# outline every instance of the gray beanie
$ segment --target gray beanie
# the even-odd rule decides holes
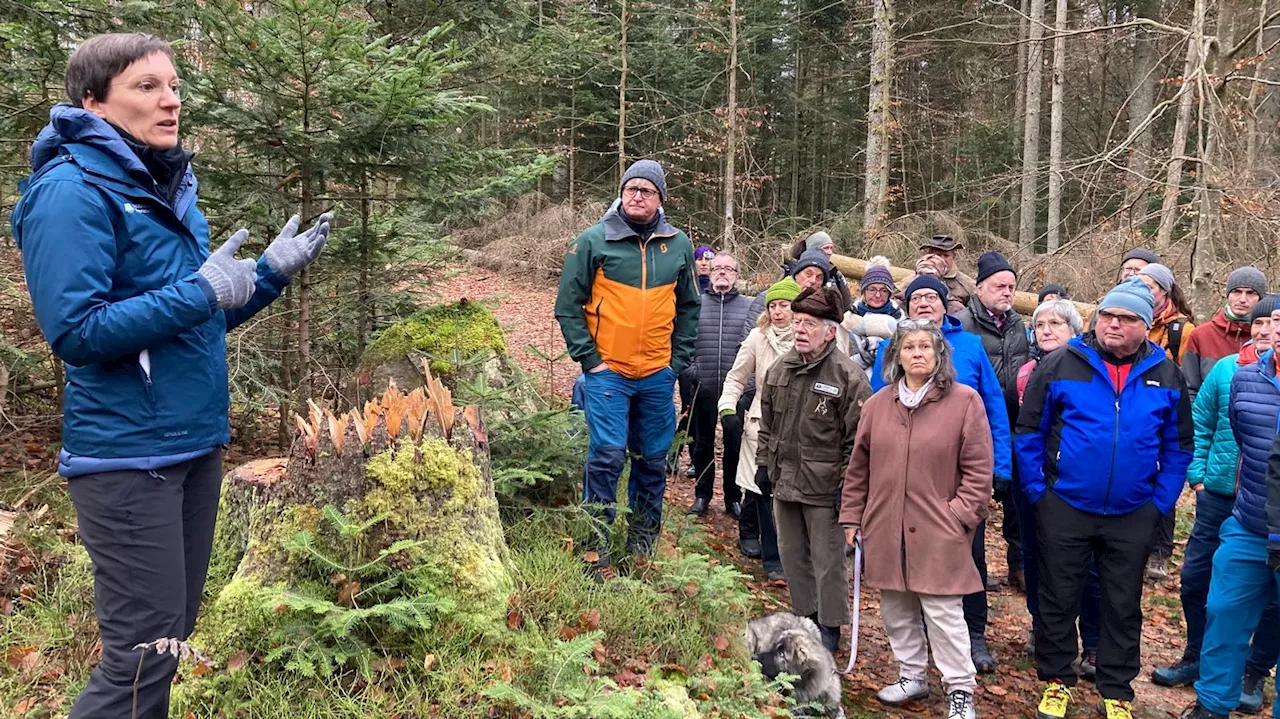
[[[1165,265],[1158,263],[1150,263],[1141,269],[1138,274],[1151,277],[1157,284],[1162,289],[1167,293],[1171,291],[1175,283],[1173,272]]]
[[[1131,259],[1139,259],[1151,264],[1159,263],[1160,259],[1156,254],[1147,248],[1139,247],[1130,250],[1123,255],[1121,264]]]
[[[835,244],[830,235],[824,231],[817,231],[808,236],[806,240],[806,250],[820,249],[827,244]]]
[[[1275,294],[1271,294],[1263,297],[1252,309],[1249,316],[1250,323],[1263,317],[1270,316],[1280,305],[1280,295]]]
[[[831,276],[831,268],[830,263],[825,253],[818,249],[809,249],[804,252],[796,263],[791,267],[790,276],[794,278],[803,270],[809,267],[817,267],[822,271],[824,284]]]
[[[1226,290],[1228,294],[1236,289],[1251,289],[1261,297],[1267,294],[1267,281],[1265,275],[1255,267],[1245,266],[1236,269],[1229,274]]]
[[[656,161],[646,159],[637,161],[629,167],[623,176],[620,186],[620,191],[630,179],[642,179],[650,181],[657,189],[661,201],[665,202],[667,191],[664,171]]]
[[[1141,317],[1148,328],[1152,326],[1155,300],[1150,290],[1139,278],[1131,277],[1121,282],[1108,293],[1099,304],[1097,308],[1098,312],[1108,308],[1118,308],[1131,311]]]

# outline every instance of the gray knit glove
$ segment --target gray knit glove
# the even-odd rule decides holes
[[[236,259],[235,254],[249,234],[248,229],[241,229],[232,235],[224,244],[211,254],[197,272],[208,281],[214,291],[219,309],[237,309],[246,305],[254,293],[257,273],[255,259]]]
[[[267,248],[264,255],[272,270],[287,280],[291,280],[296,274],[319,257],[329,234],[332,213],[323,213],[317,220],[314,226],[300,235],[296,234],[301,218],[294,214],[279,235]]]

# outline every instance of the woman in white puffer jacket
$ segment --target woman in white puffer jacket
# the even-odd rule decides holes
[[[790,303],[801,293],[801,286],[788,276],[773,285],[766,292],[766,310],[759,315],[756,327],[745,338],[727,376],[717,406],[721,416],[736,414],[739,400],[752,384],[758,387],[774,362],[793,347]],[[766,472],[757,471],[756,456],[761,415],[760,400],[756,395],[744,419],[736,482],[743,491],[742,516],[739,522],[739,546],[746,557],[760,557],[770,580],[784,579],[772,513],[772,492]]]

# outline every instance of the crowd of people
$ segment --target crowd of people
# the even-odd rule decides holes
[[[1204,719],[1262,710],[1262,685],[1280,653],[1280,441],[1280,388],[1271,336],[1280,308],[1261,270],[1244,265],[1229,273],[1214,317],[1199,325],[1173,272],[1150,250],[1135,247],[1121,256],[1115,286],[1091,307],[1074,303],[1060,283],[1042,284],[1028,323],[1014,307],[1019,271],[998,251],[980,255],[973,278],[958,270],[964,244],[951,236],[924,237],[911,275],[897,278],[886,257],[873,257],[856,283],[833,265],[834,239],[820,230],[796,241],[779,280],[748,298],[736,257],[690,241],[663,213],[667,185],[660,165],[641,159],[624,174],[617,199],[599,222],[569,244],[555,312],[572,355],[583,367],[577,393],[591,429],[583,504],[609,523],[625,458],[631,457],[629,551],[651,553],[659,530],[667,477],[678,476],[677,426],[685,429],[696,496],[688,513],[705,515],[715,500],[717,428],[722,449],[721,489],[724,511],[737,520],[741,555],[760,560],[769,579],[786,581],[793,613],[813,620],[828,651],[837,652],[849,615],[849,549],[863,548],[865,585],[880,592],[879,612],[898,666],[898,679],[878,692],[879,701],[894,706],[928,696],[928,652],[942,677],[948,718],[974,718],[976,675],[998,670],[985,639],[988,609],[985,524],[993,501],[1000,503],[1009,584],[1024,593],[1032,627],[1026,647],[1044,684],[1038,707],[1039,719],[1066,717],[1078,679],[1095,681],[1107,719],[1131,718],[1142,636],[1144,585],[1169,576],[1176,503],[1187,487],[1195,494],[1195,519],[1180,571],[1187,649],[1173,666],[1152,668],[1154,683],[1195,687],[1196,698],[1183,716]],[[589,540],[592,574],[602,578],[614,559],[602,533]]]

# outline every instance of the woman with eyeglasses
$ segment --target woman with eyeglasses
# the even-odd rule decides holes
[[[32,176],[21,184],[22,196],[12,214],[13,235],[19,247],[36,317],[56,356],[67,366],[59,471],[66,479],[77,514],[79,537],[94,564],[95,611],[102,639],[102,658],[69,714],[74,719],[166,718],[177,657],[149,656],[140,664],[138,645],[164,638],[186,639],[194,628],[211,552],[222,474],[223,449],[230,440],[225,334],[273,301],[296,274],[318,257],[329,233],[330,215],[322,215],[313,228],[299,235],[296,215],[258,260],[235,258],[249,232],[241,230],[210,254],[209,226],[196,203],[197,185],[179,136],[180,82],[168,42],[139,32],[89,38],[71,55],[64,80],[71,104],[58,104],[31,149]]]
[[[931,319],[912,319],[900,321],[883,360],[885,386],[865,402],[843,486],[839,523],[844,526],[847,544],[863,543],[866,585],[881,590],[881,617],[899,668],[899,679],[877,692],[879,701],[894,706],[928,697],[927,665],[930,648],[947,694],[949,719],[975,718],[976,667],[971,655],[969,628],[964,617],[963,596],[981,590],[984,584],[970,552],[975,536],[985,517],[992,488],[994,457],[991,431],[981,396],[973,389],[957,382],[951,346]]]
[[[1022,365],[1007,390],[1010,416],[1015,423],[1029,379],[1042,357],[1065,346],[1070,340],[1083,332],[1083,320],[1073,303],[1066,299],[1052,299],[1041,303],[1033,313],[1031,326],[1034,334],[1030,350],[1031,359]],[[1027,654],[1033,654],[1035,630],[1040,621],[1039,602],[1038,543],[1035,531],[1035,511],[1020,486],[1014,486],[1014,495],[1022,518],[1023,570],[1026,583],[1025,602],[1033,623],[1026,645]],[[1091,680],[1096,672],[1096,657],[1100,631],[1100,611],[1101,589],[1095,563],[1091,560],[1088,567],[1085,589],[1080,609],[1079,631],[1082,650],[1078,665],[1081,676]]]

